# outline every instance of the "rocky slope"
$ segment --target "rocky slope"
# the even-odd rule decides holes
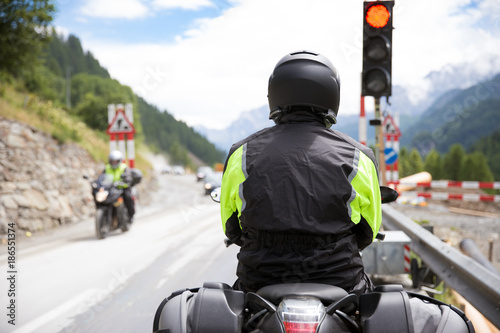
[[[95,209],[90,190],[90,183],[81,176],[86,175],[93,179],[103,169],[104,165],[93,160],[89,153],[77,145],[70,143],[60,144],[50,136],[22,123],[0,117],[0,234],[6,234],[8,223],[15,223],[18,232],[33,232],[52,229],[61,225],[78,221],[90,217],[94,214]]]
[[[51,137],[25,124],[0,117],[0,232],[5,234],[7,223],[16,223],[17,228],[31,232],[48,229],[86,217],[90,216],[94,209],[88,182],[81,177],[84,173],[94,178],[99,167],[86,151],[74,144],[60,144]]]

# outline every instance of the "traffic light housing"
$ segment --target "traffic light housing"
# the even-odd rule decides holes
[[[363,58],[362,81],[362,96],[372,96],[378,98],[382,96],[391,96],[392,47],[392,38],[393,22],[392,17],[394,1],[380,0],[382,1],[364,1],[363,30]]]

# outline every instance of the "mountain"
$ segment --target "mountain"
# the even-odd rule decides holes
[[[468,64],[452,65],[445,66],[440,70],[429,73],[425,78],[425,88],[393,86],[393,93],[388,104],[386,99],[381,99],[381,112],[387,111],[393,115],[398,112],[400,118],[401,144],[411,147],[418,147],[422,153],[426,153],[431,147],[435,147],[444,152],[452,144],[452,140],[463,144],[467,147],[475,140],[482,135],[482,126],[477,124],[483,121],[488,122],[484,135],[492,133],[491,125],[498,124],[498,120],[492,119],[489,123],[486,119],[486,114],[482,114],[476,121],[465,123],[467,111],[456,119],[463,119],[470,139],[460,138],[453,133],[452,125],[457,126],[457,122],[442,120],[450,117],[450,111],[446,114],[446,106],[453,108],[454,103],[463,104],[466,108],[468,103],[473,102],[475,97],[482,104],[478,109],[491,108],[487,112],[489,117],[494,116],[493,110],[498,107],[498,103],[494,97],[495,90],[491,90],[497,80],[494,74],[500,72],[500,59],[488,58],[482,61]],[[268,120],[268,106],[262,107],[242,113],[240,117],[225,129],[219,130],[209,129],[201,126],[194,128],[222,150],[228,151],[231,144],[262,128],[272,126],[272,122]],[[344,115],[340,109],[337,123],[333,128],[345,133],[358,140],[359,115]],[[439,139],[443,142],[434,142],[422,130],[434,130],[441,127],[448,133],[448,140]],[[369,145],[374,143],[374,127],[368,125],[368,132],[367,136]],[[367,120],[374,118],[373,113],[367,113]],[[481,93],[489,95],[485,100],[481,100]],[[412,144],[414,136],[418,134],[416,142]],[[474,129],[479,130],[475,135]],[[479,97],[473,96],[480,93]],[[439,113],[432,117],[435,112]]]
[[[220,149],[228,152],[232,144],[246,137],[255,132],[264,128],[273,126],[274,122],[269,119],[269,107],[267,105],[251,110],[242,113],[239,118],[230,124],[227,128],[218,130],[214,129],[210,129],[203,126],[194,127],[196,131],[205,136],[208,140],[212,142]],[[339,114],[337,124],[332,127],[334,129],[344,133],[358,140],[359,115],[351,115]],[[373,139],[375,134],[373,127],[369,126],[368,132],[369,144]],[[373,118],[373,114],[368,114],[367,119]]]
[[[424,82],[419,86],[407,86],[403,87],[395,85],[392,90],[392,95],[390,98],[390,105],[387,105],[385,99],[381,99],[381,110],[392,110],[392,112],[398,112],[402,115],[409,115],[414,119],[416,115],[421,116],[434,102],[434,101],[448,91],[457,89],[462,90],[485,81],[492,80],[496,73],[500,73],[500,58],[496,57],[487,57],[479,61],[445,66],[436,71],[432,71],[424,78]],[[404,127],[403,120],[401,125]]]
[[[478,83],[464,89],[455,89],[448,91],[437,98],[434,102],[422,115],[419,119],[414,121],[412,126],[407,129],[401,139],[401,145],[416,148],[424,155],[433,148],[442,153],[447,152],[452,144],[459,143],[468,148],[481,138],[490,135],[494,132],[500,130],[500,73],[491,79]]]
[[[263,106],[258,108],[241,113],[239,117],[227,127],[223,129],[210,129],[203,126],[196,126],[195,130],[204,136],[218,148],[227,153],[229,150],[232,144],[240,140],[261,129],[275,125],[273,121],[269,119],[269,110],[268,106]]]

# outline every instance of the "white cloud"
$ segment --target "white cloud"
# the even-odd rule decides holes
[[[491,11],[496,6],[496,14],[500,11],[499,3],[489,0],[481,2],[479,9],[469,0],[454,0],[438,1],[426,0],[424,1],[409,1],[405,2],[397,1],[394,14],[393,51],[393,75],[396,84],[408,87],[414,87],[415,91],[426,90],[428,86],[424,78],[430,71],[438,71],[448,65],[458,65],[464,63],[482,62],[492,55],[500,56],[500,30],[494,28],[495,19],[487,19],[488,15],[493,15]],[[484,11],[481,7],[488,6],[490,11]],[[477,27],[486,24],[487,30]],[[417,101],[420,96],[413,96]],[[496,70],[500,70],[496,65]]]
[[[142,18],[152,14],[157,10],[172,9],[197,10],[206,7],[212,7],[216,6],[209,0],[154,0],[150,1],[132,0],[108,0],[104,1],[100,0],[86,0],[80,11],[83,15],[89,17],[112,18],[116,19],[118,18],[133,19]]]
[[[81,9],[81,13],[90,17],[113,18],[120,18],[133,19],[145,17],[148,13],[148,7],[145,6],[141,0],[108,0],[104,1],[98,0],[87,0]]]
[[[153,0],[153,6],[165,9],[176,9],[195,10],[199,9],[203,7],[214,7],[214,5],[211,1],[207,0]]]
[[[67,28],[58,26],[56,28],[55,26],[56,32],[58,35],[62,35],[65,39],[66,38],[69,36],[70,32]]]
[[[277,61],[288,52],[300,49],[310,49],[324,54],[331,60],[340,72],[342,82],[341,113],[359,113],[360,80],[362,48],[362,1],[300,0],[239,0],[235,6],[223,12],[221,16],[198,21],[196,27],[177,36],[175,44],[117,45],[97,40],[82,40],[112,75],[123,83],[129,85],[151,103],[170,112],[190,125],[203,124],[215,128],[224,128],[242,112],[267,104],[267,80]],[[485,15],[480,8],[468,7],[469,0],[421,0],[417,1],[397,1],[394,14],[393,53],[393,72],[394,84],[425,89],[425,77],[431,70],[438,70],[448,64],[457,64],[489,54],[499,54],[500,34],[490,29],[478,29],[477,24],[484,21]],[[498,7],[493,0],[488,0],[483,6]],[[498,22],[491,18],[491,25],[500,27]]]

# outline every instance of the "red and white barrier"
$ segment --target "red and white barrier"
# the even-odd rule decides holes
[[[439,188],[453,188],[476,189],[500,189],[500,182],[489,182],[467,181],[455,181],[441,180],[443,181],[419,182],[414,182],[392,181],[388,182],[389,184],[398,185],[404,185],[410,187],[416,187]]]
[[[407,192],[403,192],[402,196],[418,197],[422,197],[435,200],[458,200],[478,202],[480,201],[495,202],[500,202],[500,195],[487,195],[468,193],[459,194],[457,193],[432,192],[423,192],[409,191]]]
[[[404,271],[407,273],[409,273],[411,269],[411,261],[410,252],[411,254],[410,246],[406,244],[404,246]]]

